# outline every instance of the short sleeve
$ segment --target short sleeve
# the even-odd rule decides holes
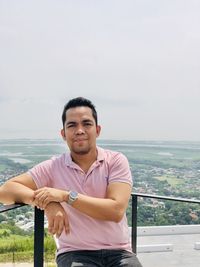
[[[118,182],[122,182],[130,184],[132,187],[132,177],[130,168],[129,163],[126,157],[121,153],[116,153],[112,158],[109,165],[109,176],[108,183]]]
[[[52,174],[52,160],[48,160],[43,162],[42,162],[38,164],[29,170],[28,173],[31,176],[35,183],[38,189],[39,188],[47,186],[49,187],[51,186]]]

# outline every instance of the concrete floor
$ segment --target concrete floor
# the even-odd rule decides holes
[[[173,245],[173,251],[161,252],[138,253],[137,255],[140,261],[144,267],[200,267],[200,250],[194,249],[194,242],[200,242],[200,234],[189,234],[187,235],[180,235],[160,236],[138,237],[138,245],[159,244],[169,244],[169,243]]]

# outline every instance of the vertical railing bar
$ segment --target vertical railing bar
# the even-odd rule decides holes
[[[132,249],[133,253],[137,254],[137,197],[136,195],[132,195],[132,226],[131,235]]]
[[[43,267],[44,249],[44,211],[41,210],[36,207],[35,208],[35,217],[34,222],[35,220],[34,227],[34,267]]]

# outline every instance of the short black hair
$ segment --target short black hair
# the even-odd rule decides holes
[[[95,121],[96,125],[98,125],[97,113],[94,105],[91,101],[83,97],[76,97],[78,98],[74,98],[68,101],[65,105],[63,110],[62,117],[63,129],[64,127],[64,126],[66,119],[66,111],[71,108],[79,107],[83,106],[88,107],[92,110],[92,114]]]

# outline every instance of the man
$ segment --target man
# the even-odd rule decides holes
[[[43,162],[34,167],[26,173],[11,179],[4,184],[0,190],[0,201],[4,203],[22,202],[28,204],[35,205],[41,209],[44,209],[49,223],[49,232],[56,235],[57,253],[57,263],[59,267],[78,266],[91,267],[100,266],[109,267],[126,266],[141,267],[141,265],[136,257],[131,251],[129,232],[125,213],[131,193],[132,185],[132,181],[131,174],[128,162],[125,156],[117,152],[102,149],[96,145],[96,138],[100,135],[101,128],[98,124],[96,109],[92,103],[87,99],[79,97],[69,101],[65,106],[62,114],[63,128],[61,131],[62,138],[67,142],[70,152]]]

